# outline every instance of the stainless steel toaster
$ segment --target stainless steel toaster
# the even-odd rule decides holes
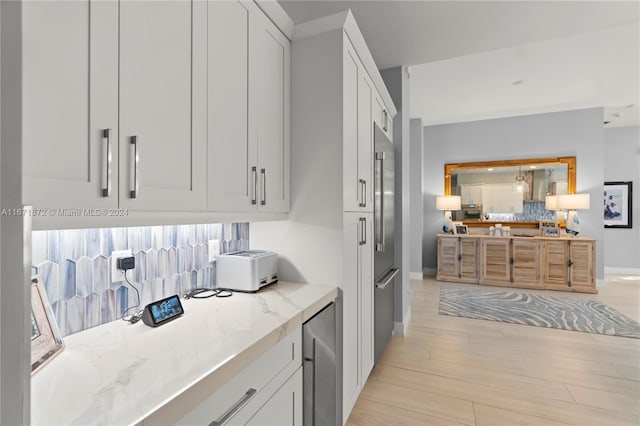
[[[216,262],[216,287],[238,291],[249,292],[256,292],[261,288],[278,280],[277,269],[277,254],[272,252],[259,250],[249,250],[223,254],[218,256]]]

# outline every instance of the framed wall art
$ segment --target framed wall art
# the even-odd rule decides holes
[[[38,276],[32,277],[31,294],[31,370],[32,374],[58,354],[64,347],[61,335],[57,325],[43,286]]]
[[[603,209],[604,211],[604,224],[605,228],[632,228],[632,181],[622,181],[620,182],[605,182],[604,187]]]

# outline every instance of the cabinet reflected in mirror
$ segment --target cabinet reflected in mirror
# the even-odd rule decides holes
[[[539,220],[554,219],[554,212],[545,209],[545,196],[571,193],[575,193],[576,157],[558,157],[514,160],[449,164],[445,164],[445,195],[461,195],[462,209],[453,213],[455,219],[471,226],[489,226],[494,223],[513,223],[521,227],[537,227]]]

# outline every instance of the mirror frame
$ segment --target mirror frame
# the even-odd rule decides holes
[[[444,169],[444,195],[451,195],[451,175],[454,170],[478,168],[517,166],[555,164],[566,164],[568,169],[567,194],[574,194],[576,189],[576,156],[570,157],[556,157],[504,160],[445,164]],[[534,222],[507,222],[513,228],[538,228],[538,221]],[[500,222],[486,221],[477,222],[471,221],[465,221],[464,224],[470,227],[488,227]]]

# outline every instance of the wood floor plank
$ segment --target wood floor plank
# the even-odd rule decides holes
[[[512,411],[476,403],[474,404],[477,426],[559,426],[578,425],[575,423],[569,423],[559,422],[536,416],[532,416]]]
[[[363,397],[358,400],[353,410],[349,420],[351,423],[366,426],[387,426],[391,425],[406,426],[424,425],[435,426],[462,426],[463,424],[445,419],[427,415],[418,412],[371,400]]]
[[[430,276],[421,281],[412,279],[410,290],[412,317],[405,336],[392,336],[381,358],[372,371],[349,420],[353,426],[405,424],[409,425],[458,424],[481,426],[521,425],[528,426],[559,426],[563,425],[606,426],[640,425],[640,366],[640,339],[633,339],[439,315],[439,294],[442,287],[473,288],[469,284],[437,282]],[[596,300],[607,304],[633,319],[640,318],[640,278],[628,280],[621,275],[606,279],[598,294],[575,294],[543,291],[539,293],[562,297]],[[499,292],[507,289],[482,286]]]
[[[381,382],[378,380],[367,384],[361,392],[360,398],[365,398],[374,402],[384,403],[400,409],[414,411],[426,415],[462,424],[475,426],[475,419],[471,402],[427,392],[401,386]]]

